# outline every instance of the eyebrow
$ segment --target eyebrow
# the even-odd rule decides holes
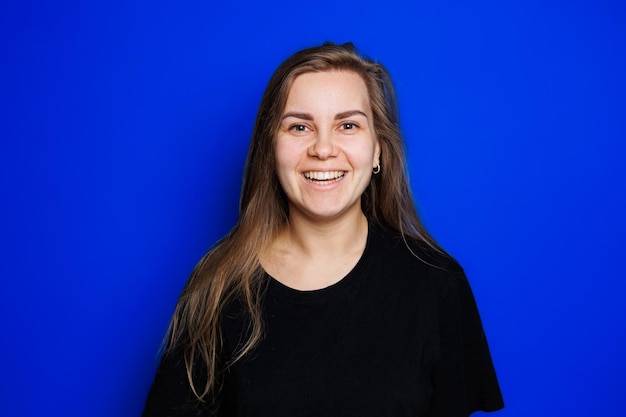
[[[335,116],[335,120],[338,120],[348,118],[356,115],[360,115],[366,118],[367,119],[368,118],[366,114],[363,111],[359,110],[351,110],[339,113]]]
[[[283,120],[289,117],[312,121],[313,119],[312,115],[308,114],[309,113],[292,112],[288,112],[284,114],[282,118]]]
[[[361,110],[350,110],[348,111],[342,112],[335,115],[335,120],[339,120],[351,117],[356,115],[360,115],[368,119],[367,115]],[[289,117],[293,117],[299,119],[313,121],[313,117],[310,113],[292,112],[286,112],[282,118],[283,120]]]

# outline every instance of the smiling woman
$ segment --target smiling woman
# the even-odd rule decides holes
[[[326,224],[344,219],[358,219],[365,222],[365,217],[360,208],[360,198],[370,181],[373,169],[379,164],[380,146],[374,132],[373,119],[366,86],[362,78],[355,73],[346,71],[336,72],[305,73],[294,80],[287,98],[283,118],[276,137],[276,170],[279,182],[287,197],[291,224],[300,222],[299,217],[305,217]]]
[[[410,194],[393,86],[383,66],[358,55],[353,46],[328,44],[298,52],[283,63],[271,78],[261,104],[247,159],[238,225],[198,263],[181,296],[170,329],[169,342],[145,406],[144,416],[466,416],[477,410],[494,411],[504,406],[472,292],[460,266],[438,246],[421,225]]]
[[[265,270],[277,280],[293,288],[304,290],[314,290],[329,286],[343,278],[356,264],[364,249],[367,233],[367,219],[361,209],[361,196],[370,182],[374,167],[380,164],[380,145],[374,131],[373,118],[366,85],[361,76],[351,71],[332,71],[302,74],[294,80],[287,97],[283,118],[276,137],[276,172],[281,187],[287,197],[290,227],[283,230],[274,241],[273,248],[261,262]],[[325,250],[319,251],[318,242],[309,239],[322,228],[326,230],[320,236],[326,243]],[[333,248],[329,246],[330,241],[322,236],[334,228],[337,246]]]

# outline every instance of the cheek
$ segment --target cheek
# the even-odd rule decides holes
[[[295,148],[279,141],[275,151],[275,156],[276,172],[280,183],[283,189],[288,188],[286,185],[297,171],[300,159],[300,155]]]
[[[293,154],[288,148],[283,145],[278,144],[275,153],[275,157],[277,172],[283,170],[287,168],[291,165],[293,165]]]
[[[368,143],[363,145],[357,149],[354,150],[353,154],[355,162],[358,160],[358,165],[365,167],[370,167],[377,162],[378,158],[379,150],[377,144]]]
[[[304,157],[305,159],[307,152],[306,145],[301,141],[290,139],[292,140],[286,139],[282,140],[278,138],[276,143],[275,154],[277,168],[293,168],[297,166]]]

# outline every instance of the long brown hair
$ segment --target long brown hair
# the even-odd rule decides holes
[[[244,356],[261,340],[263,328],[260,304],[265,276],[259,262],[259,255],[268,248],[274,237],[288,223],[288,205],[275,173],[275,138],[291,85],[299,75],[312,72],[351,71],[361,76],[366,84],[373,113],[375,133],[381,145],[381,173],[374,175],[361,200],[362,209],[369,221],[383,228],[400,232],[404,239],[408,237],[418,239],[438,251],[438,246],[422,226],[413,203],[406,169],[405,152],[400,129],[395,91],[388,72],[382,65],[360,55],[351,43],[340,45],[325,43],[324,45],[299,51],[290,57],[279,66],[269,81],[260,105],[248,153],[241,194],[239,219],[233,229],[209,252],[198,263],[180,297],[170,328],[170,336],[167,353],[175,349],[184,351],[189,381],[196,396],[201,400],[219,385],[219,369],[224,369]],[[249,335],[239,350],[227,360],[219,355],[222,344],[220,317],[227,303],[236,298],[243,305],[250,322]],[[193,375],[205,375],[199,380]]]

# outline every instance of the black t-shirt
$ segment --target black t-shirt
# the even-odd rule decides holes
[[[311,291],[294,290],[267,276],[268,284],[263,301],[264,337],[254,350],[227,371],[219,396],[219,410],[215,412],[193,400],[182,358],[172,355],[164,356],[147,401],[144,416],[206,416],[293,417],[316,416],[390,417],[394,416],[463,417],[477,410],[492,411],[504,407],[474,298],[461,268],[454,261],[415,242],[410,242],[410,251],[399,234],[370,227],[366,249],[354,269],[338,283],[323,289]],[[239,345],[249,325],[237,302],[230,305],[222,321],[226,352],[233,352]]]

